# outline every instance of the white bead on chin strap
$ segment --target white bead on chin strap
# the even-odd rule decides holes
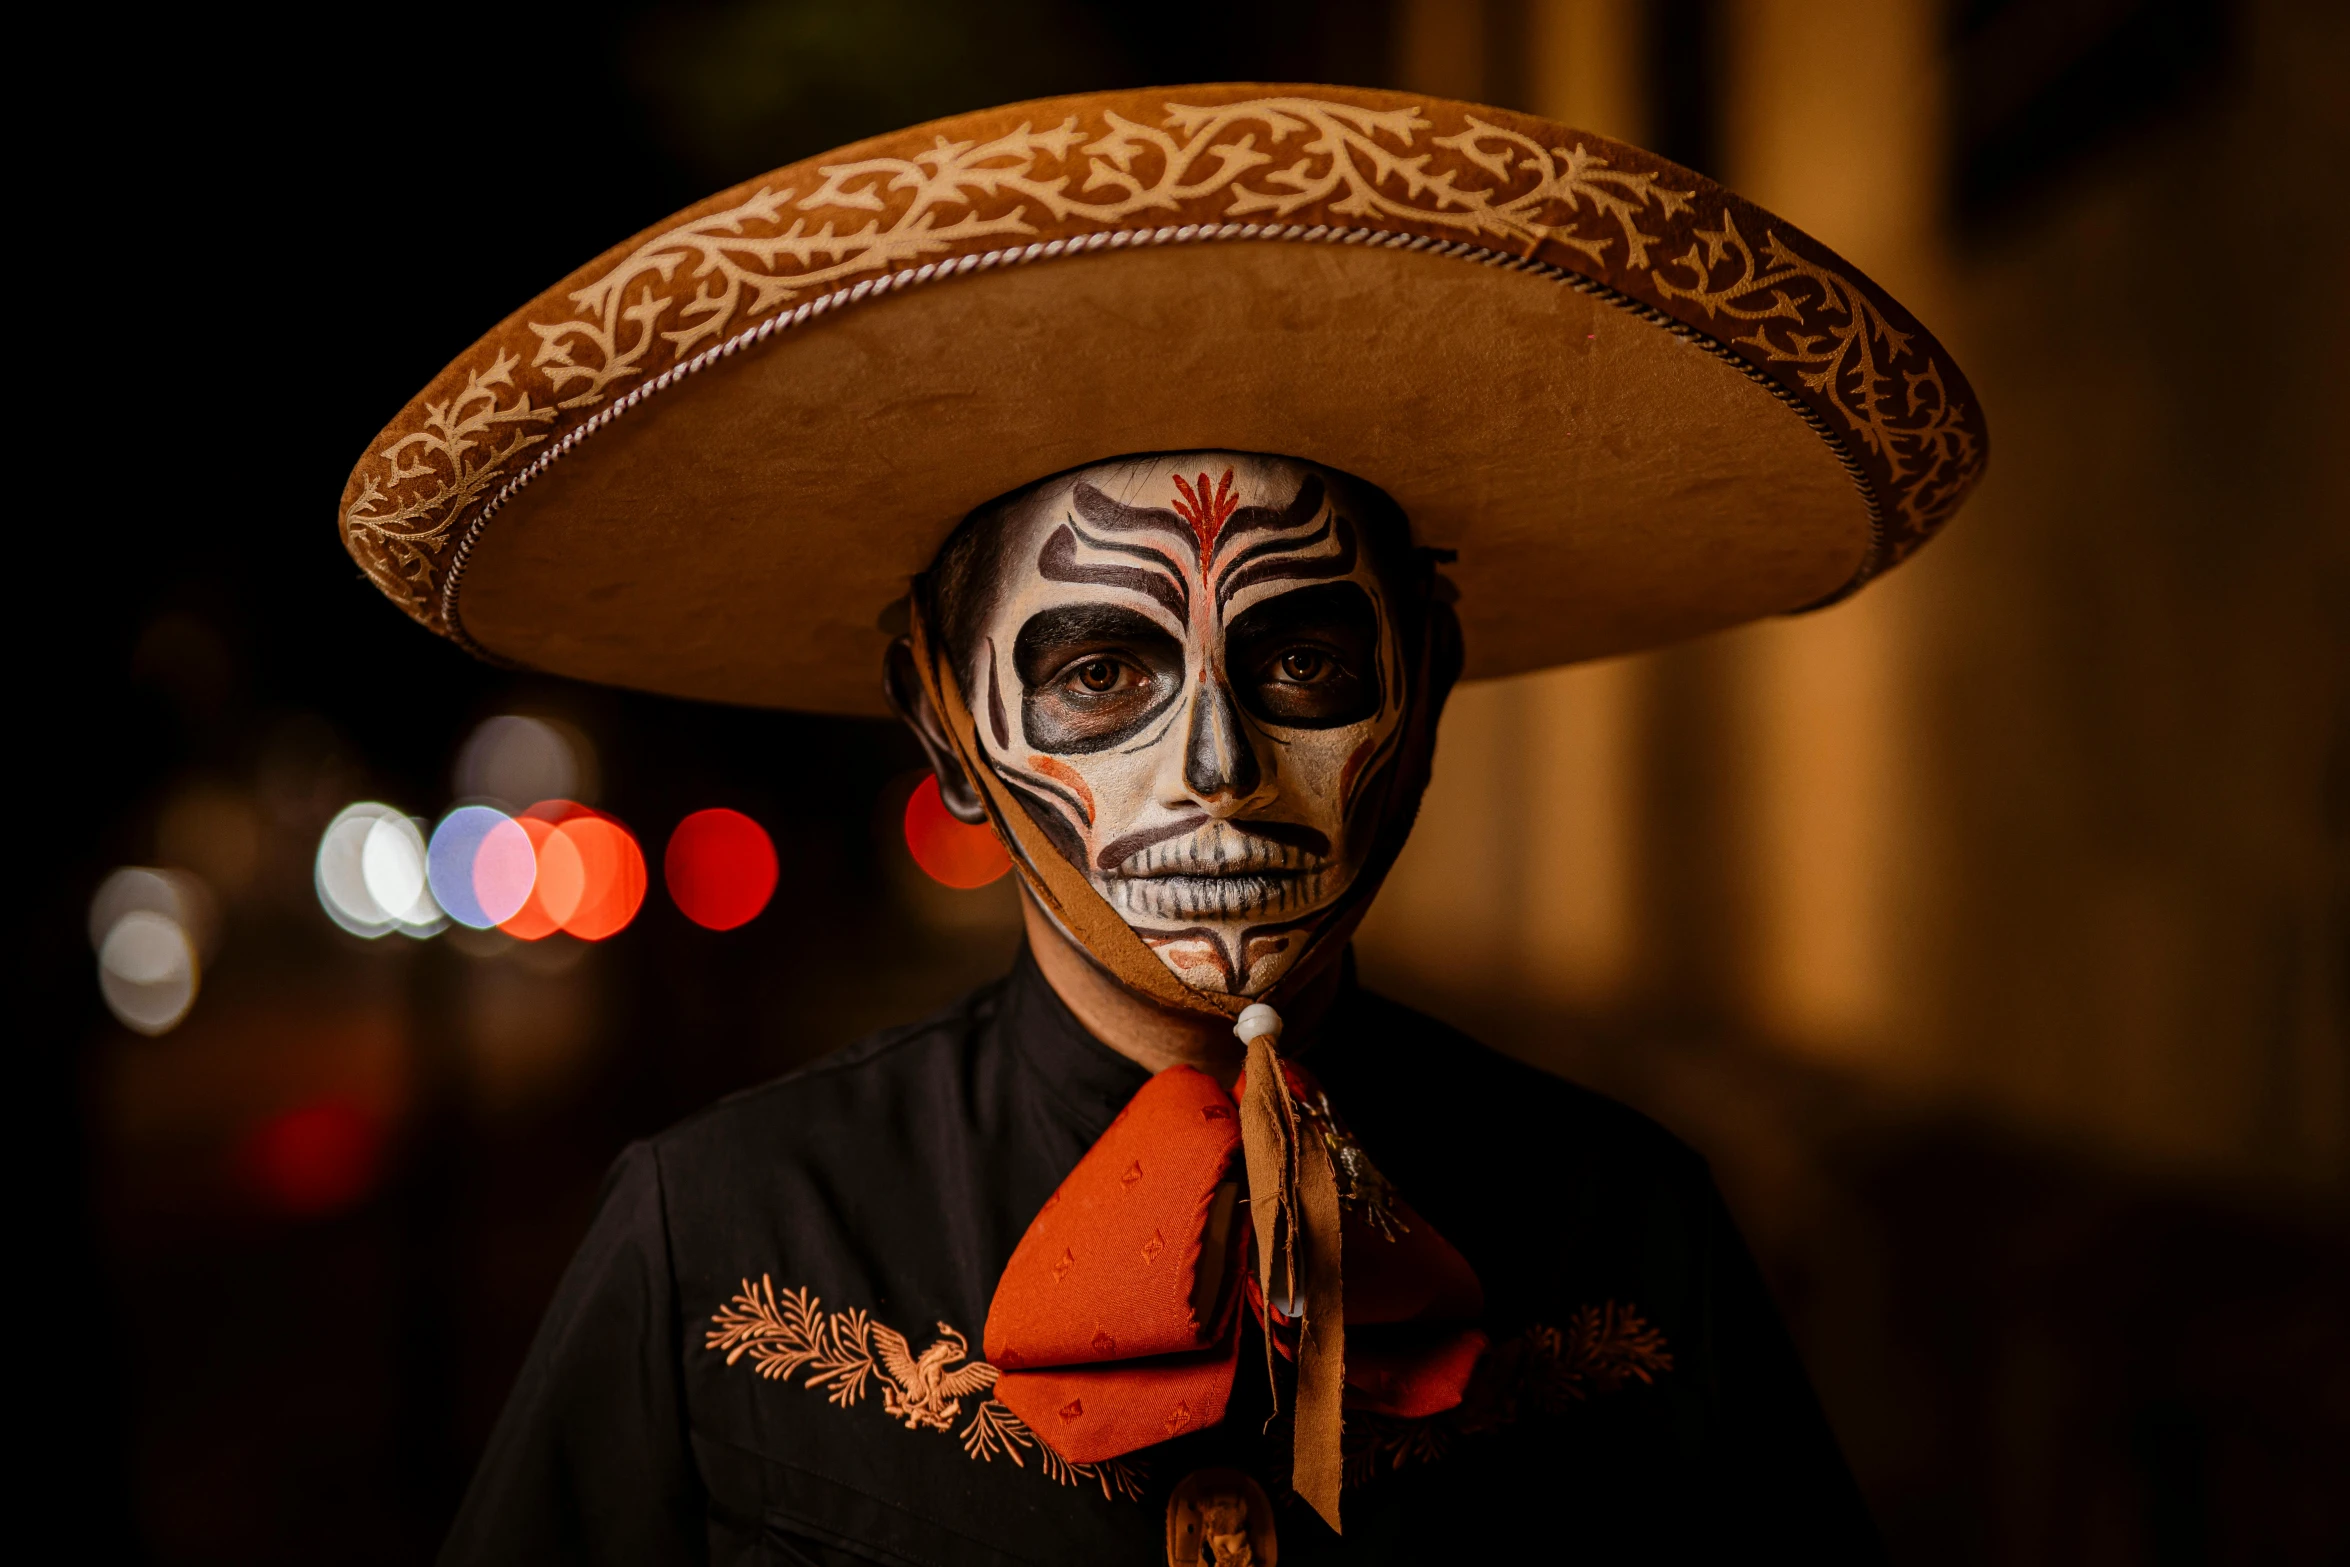
[[[1246,1046],[1260,1037],[1269,1037],[1270,1041],[1277,1043],[1284,1028],[1283,1020],[1275,1009],[1263,1003],[1254,1003],[1241,1011],[1233,1026],[1233,1032]]]

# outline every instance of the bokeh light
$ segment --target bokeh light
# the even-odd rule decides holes
[[[92,898],[88,916],[89,937],[97,955],[100,995],[115,1019],[137,1032],[153,1036],[168,1032],[186,1017],[196,998],[203,961],[217,938],[217,907],[205,882],[187,871],[147,867],[122,867],[108,876]]]
[[[371,940],[395,930],[417,937],[433,935],[448,923],[427,885],[427,848],[421,824],[378,802],[359,802],[340,811],[322,835],[314,869],[314,882],[321,906],[341,928]]]
[[[767,906],[778,880],[778,861],[770,836],[756,821],[738,811],[713,807],[687,815],[672,834],[664,856],[665,881],[676,905],[692,922],[712,930],[731,930],[751,921]]]
[[[374,1190],[382,1171],[385,1136],[381,1120],[362,1106],[339,1099],[307,1104],[274,1116],[255,1127],[238,1148],[238,1162],[248,1183],[265,1203],[281,1212],[302,1217],[326,1215],[349,1207]]]
[[[595,797],[595,751],[580,730],[560,720],[508,714],[487,719],[474,730],[460,750],[454,770],[455,793],[462,799],[490,801],[516,812],[530,801]]]
[[[199,968],[194,944],[180,923],[167,914],[147,909],[133,909],[116,919],[98,948],[100,989],[110,1011],[123,1025],[153,1037],[168,1032],[188,1014],[196,996]]]
[[[538,864],[534,882],[517,912],[497,927],[523,940],[538,941],[558,930],[587,941],[600,941],[627,927],[640,908],[647,888],[646,865],[634,837],[617,822],[572,800],[542,801],[514,821],[530,839]]]
[[[414,908],[426,890],[426,855],[423,837],[405,818],[385,817],[372,824],[360,847],[361,876],[367,891],[379,906],[397,918]]]
[[[615,821],[599,814],[584,814],[558,824],[550,840],[569,839],[580,857],[583,883],[581,897],[571,916],[561,922],[563,931],[585,941],[600,941],[618,933],[634,919],[642,904],[648,885],[647,867],[636,839]]]
[[[519,909],[496,928],[523,941],[538,941],[555,933],[577,908],[584,888],[584,869],[575,846],[566,838],[557,840],[554,822],[534,813],[515,819],[533,847],[535,870],[533,884]]]
[[[434,898],[454,921],[477,930],[500,925],[520,912],[538,878],[535,847],[526,830],[498,809],[485,806],[463,806],[449,812],[434,831],[427,853],[427,876]]]
[[[100,949],[118,921],[133,911],[147,911],[166,916],[180,926],[201,958],[209,958],[215,950],[219,932],[218,906],[205,880],[185,870],[153,867],[123,867],[110,874],[94,895],[89,909],[88,932],[93,949]]]
[[[916,864],[937,882],[954,889],[969,890],[991,884],[1011,868],[1010,856],[990,825],[970,825],[953,818],[944,805],[935,775],[923,778],[909,799],[904,818],[905,841]]]

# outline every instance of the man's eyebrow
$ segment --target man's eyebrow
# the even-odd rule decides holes
[[[1077,536],[1073,525],[1063,524],[1048,537],[1036,562],[1039,574],[1048,581],[1119,588],[1151,598],[1180,621],[1189,617],[1189,590],[1180,575],[1159,552],[1112,546],[1121,553],[1137,554],[1154,563],[1146,568],[1081,564],[1077,555]]]
[[[1377,609],[1367,593],[1356,583],[1320,583],[1287,591],[1258,601],[1232,620],[1227,636],[1249,640],[1325,627],[1374,634],[1378,626]]]
[[[1014,648],[1015,669],[1024,683],[1034,684],[1050,672],[1045,662],[1071,647],[1091,643],[1147,643],[1160,648],[1175,646],[1175,639],[1164,627],[1138,611],[1120,605],[1089,603],[1048,608],[1033,615],[1018,630]]]
[[[1344,577],[1353,571],[1358,555],[1356,532],[1348,518],[1334,512],[1317,530],[1301,538],[1267,541],[1235,558],[1232,569],[1221,578],[1216,590],[1216,606],[1221,613],[1239,593],[1262,582],[1281,580],[1318,581]],[[1330,555],[1309,554],[1329,539],[1335,530],[1338,550]]]

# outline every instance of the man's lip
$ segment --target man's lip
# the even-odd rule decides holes
[[[1096,855],[1096,867],[1106,873],[1116,872],[1119,866],[1139,851],[1169,839],[1195,833],[1212,819],[1203,812],[1177,817],[1168,822],[1123,835],[1102,846]],[[1294,848],[1316,858],[1326,858],[1330,850],[1329,839],[1318,830],[1296,823],[1235,819],[1227,823],[1234,831]],[[1264,871],[1237,870],[1218,874],[1263,875]],[[1194,870],[1172,874],[1211,874]]]

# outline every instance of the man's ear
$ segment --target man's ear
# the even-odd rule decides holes
[[[891,707],[911,730],[937,779],[943,804],[952,817],[971,826],[987,825],[988,817],[976,788],[956,756],[943,725],[917,675],[910,638],[902,636],[892,642],[885,657],[884,690]]]

